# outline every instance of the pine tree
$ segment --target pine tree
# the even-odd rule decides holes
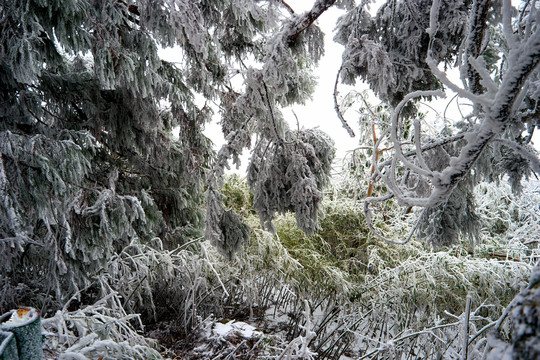
[[[315,81],[310,69],[323,53],[322,32],[312,23],[336,1],[319,1],[304,15],[293,14],[284,2],[212,1],[171,1],[75,0],[49,1],[4,1],[0,6],[0,194],[1,299],[0,311],[21,302],[40,306],[50,301],[57,305],[84,288],[87,296],[98,296],[113,284],[96,286],[96,276],[108,270],[108,262],[133,243],[161,244],[170,249],[200,235],[206,222],[206,235],[230,258],[249,236],[248,228],[232,210],[224,208],[219,192],[223,171],[231,157],[236,161],[243,148],[250,147],[253,133],[259,136],[255,149],[268,145],[288,152],[279,165],[287,172],[289,190],[293,191],[294,205],[284,207],[299,212],[299,224],[310,233],[318,227],[317,214],[322,188],[327,182],[334,149],[326,136],[316,131],[290,131],[278,107],[308,100]],[[230,142],[214,157],[210,141],[201,132],[217,108],[221,115],[221,125]],[[270,222],[274,212],[284,210],[283,205],[259,204],[264,224]],[[159,55],[159,48],[175,47],[179,63],[165,62]],[[263,190],[258,176],[252,183],[255,192]],[[232,80],[238,73],[244,79],[240,86]],[[303,150],[291,158],[291,151],[298,148]],[[208,213],[204,222],[204,204]]]
[[[196,78],[174,64],[161,60],[158,54],[159,47],[181,45],[192,70],[207,68],[215,54],[205,39],[209,36],[202,24],[220,12],[208,4],[207,11],[186,1],[180,9],[170,8],[170,2],[78,1],[4,1],[0,6],[0,98],[0,232],[2,296],[0,310],[19,303],[41,305],[46,301],[61,302],[93,283],[95,276],[106,269],[108,261],[134,240],[146,242],[159,236],[167,247],[173,247],[200,233],[203,225],[204,172],[212,155],[211,142],[199,132],[211,115],[208,109],[195,105],[193,88],[206,93],[220,78],[219,68],[204,71]],[[179,129],[179,138],[173,136],[173,129]]]

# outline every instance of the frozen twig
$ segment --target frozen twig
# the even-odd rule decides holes
[[[337,99],[337,90],[339,78],[340,74],[342,70],[341,66],[336,76],[336,77],[333,94],[334,106],[337,115],[342,124],[342,125],[346,130],[348,133],[350,137],[355,137],[355,134],[351,127],[349,126],[342,113],[339,106]]]
[[[472,299],[470,295],[467,295],[466,304],[466,308],[463,320],[463,341],[462,356],[462,360],[467,360],[468,356],[469,334],[469,323],[470,319],[471,303]]]
[[[511,0],[503,0],[502,12],[503,18],[503,32],[506,40],[510,49],[515,48],[518,42],[514,34],[512,23],[512,9]]]
[[[410,231],[407,237],[403,241],[399,241],[388,238],[384,236],[377,230],[373,224],[372,216],[372,212],[369,206],[371,202],[379,202],[388,200],[394,196],[390,194],[383,197],[377,197],[379,198],[372,197],[365,199],[364,204],[364,214],[366,219],[366,223],[374,235],[380,239],[387,242],[397,245],[403,245],[408,243],[418,228],[423,215],[419,217],[414,226]],[[424,208],[423,213],[427,210]]]
[[[304,326],[300,326],[305,330],[305,336],[299,336],[291,341],[283,351],[277,359],[278,360],[282,360],[287,354],[289,360],[288,354],[295,349],[296,353],[293,358],[296,359],[313,359],[313,356],[318,354],[309,351],[308,345],[311,341],[317,334],[313,331],[313,324],[311,320],[310,309],[308,301],[304,299],[305,311],[303,312],[305,319],[306,317],[306,322]]]

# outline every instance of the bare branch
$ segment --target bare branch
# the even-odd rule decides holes
[[[333,92],[334,106],[336,113],[343,126],[346,130],[348,133],[350,137],[355,137],[355,133],[344,118],[337,101],[337,90],[339,78],[340,74],[342,70],[341,66],[336,76],[336,79]]]
[[[283,0],[278,0],[279,4],[280,3],[285,7],[286,7],[290,14],[295,14],[294,10],[293,9],[288,3]]]

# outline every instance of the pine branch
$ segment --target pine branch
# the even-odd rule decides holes
[[[479,94],[483,92],[482,84],[480,84],[481,76],[474,68],[474,66],[471,68],[469,57],[475,58],[479,56],[485,35],[485,33],[487,26],[487,16],[491,1],[492,0],[475,0],[472,6],[466,43],[465,56],[464,64],[466,68],[469,84],[470,91],[475,94]]]
[[[495,142],[499,142],[503,145],[510,148],[524,158],[529,161],[532,171],[533,171],[540,175],[540,159],[532,152],[527,148],[525,146],[521,145],[516,142],[505,139],[499,139],[494,139]]]
[[[299,20],[292,26],[290,33],[287,40],[289,44],[293,42],[302,32],[308,28],[311,24],[317,20],[320,15],[331,7],[337,0],[317,0],[312,9],[308,12],[301,16]]]

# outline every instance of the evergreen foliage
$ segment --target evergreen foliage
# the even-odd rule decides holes
[[[534,303],[538,297],[536,282],[510,302],[538,258],[536,233],[526,231],[538,228],[537,199],[521,182],[540,170],[540,161],[531,143],[538,121],[540,41],[537,1],[527,1],[514,10],[510,1],[388,0],[373,17],[365,10],[371,1],[315,0],[311,9],[300,15],[285,1],[198,0],[20,0],[0,3],[0,313],[21,303],[57,314],[46,322],[64,359],[105,356],[161,359],[152,342],[136,334],[137,311],[144,321],[172,321],[185,335],[211,317],[263,316],[268,308],[290,314],[287,345],[277,349],[269,345],[261,354],[277,357],[313,357],[315,348],[321,358],[339,358],[354,341],[363,358],[458,356],[467,353],[469,334],[458,331],[462,323],[473,321],[472,358],[481,358],[479,350],[504,349],[518,357],[536,350]],[[312,71],[324,53],[324,34],[315,21],[334,5],[345,12],[337,24],[335,41],[345,46],[336,85],[364,80],[385,104],[373,108],[360,92],[350,93],[335,109],[351,135],[341,110],[359,102],[361,143],[348,167],[346,191],[333,191],[333,202],[323,202],[335,153],[333,141],[318,129],[292,128],[282,108],[308,101],[317,81]],[[447,87],[472,104],[471,113],[429,132],[429,121],[417,100],[440,96]],[[230,161],[239,166],[243,150],[252,149],[246,184],[229,185],[224,176]],[[227,141],[215,155],[202,131],[215,112]],[[500,327],[510,310],[515,325],[512,346],[483,335],[491,326],[507,337],[511,329]],[[377,238],[404,245],[416,231],[439,250],[433,251],[415,240],[402,247],[379,242]],[[452,83],[442,69],[458,67],[463,85]],[[180,62],[163,61],[160,50],[173,47]],[[441,319],[448,311],[463,313],[454,323]],[[510,189],[536,200],[514,198],[504,183],[507,175]],[[470,237],[477,248],[458,242],[463,237]],[[364,216],[358,213],[358,199],[364,199]],[[408,330],[431,325],[415,334]]]
[[[329,183],[331,166],[335,153],[333,141],[325,134],[317,130],[292,132],[292,140],[271,144],[262,142],[255,149],[248,170],[248,183],[254,194],[254,208],[259,214],[263,227],[275,232],[272,222],[275,213],[283,213],[290,211],[295,213],[297,226],[307,234],[311,235],[319,229],[318,216],[319,204],[322,199],[322,193],[319,189],[323,188]]]
[[[210,142],[197,130],[209,119],[209,113],[195,105],[190,89],[193,85],[176,66],[160,59],[157,52],[160,45],[187,44],[194,52],[185,56],[201,62],[199,55],[208,51],[202,37],[192,30],[185,32],[188,19],[177,14],[166,3],[128,4],[121,1],[105,2],[70,1],[44,2],[29,1],[17,2],[8,1],[1,5],[0,89],[2,100],[0,111],[0,183],[1,190],[0,225],[2,256],[1,284],[4,290],[0,310],[24,301],[41,308],[44,301],[63,302],[80,289],[87,288],[112,259],[135,239],[146,242],[158,235],[172,248],[201,231],[204,169],[211,155]],[[171,133],[178,126],[181,136],[177,139]],[[179,21],[171,22],[161,20],[176,15]],[[49,295],[50,299],[35,297],[36,292]]]
[[[431,0],[411,2],[403,1],[389,1],[384,3],[373,18],[367,13],[363,3],[340,18],[335,41],[345,46],[341,76],[345,83],[354,84],[358,77],[367,82],[375,93],[383,100],[395,106],[410,92],[416,90],[430,90],[439,88],[440,84],[429,70],[426,61],[427,52],[431,45],[428,32]],[[445,15],[438,18],[439,30],[435,46],[432,50],[437,61],[443,62],[448,65],[457,54],[464,35],[471,1],[442,1],[440,13]]]
[[[206,235],[229,259],[249,239],[249,230],[235,213],[224,208],[219,190],[223,171],[230,157],[236,160],[244,147],[250,146],[252,133],[258,134],[260,144],[293,141],[303,154],[290,162],[288,186],[293,190],[294,205],[286,207],[298,212],[298,219],[312,233],[317,227],[317,214],[322,188],[327,182],[333,154],[328,138],[317,132],[306,131],[295,134],[289,130],[278,107],[306,101],[315,85],[310,68],[323,54],[322,33],[313,23],[334,1],[318,1],[311,12],[303,16],[283,13],[283,4],[273,2],[211,1],[133,1],[59,1],[46,3],[29,0],[21,3],[8,1],[0,5],[0,89],[2,100],[0,110],[0,188],[2,203],[0,210],[0,230],[3,267],[0,282],[5,291],[0,304],[0,310],[25,300],[39,307],[48,300],[58,305],[82,289],[89,289],[92,298],[106,295],[107,291],[95,286],[98,276],[111,261],[134,242],[154,244],[156,238],[167,249],[172,249],[200,235],[204,222],[201,206],[207,204]],[[232,141],[213,158],[210,141],[200,132],[212,114],[209,104],[197,105],[196,94],[219,103],[224,133]],[[182,62],[172,63],[160,59],[159,48],[175,46]],[[239,73],[244,76],[243,88],[233,85],[232,78]],[[247,61],[260,64],[259,68],[245,66]],[[48,296],[35,298],[33,291]],[[275,208],[264,209],[269,215]]]

